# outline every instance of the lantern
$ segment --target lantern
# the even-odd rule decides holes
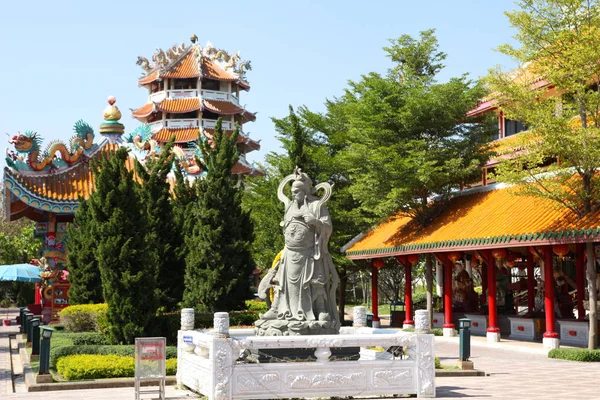
[[[396,256],[395,258],[398,264],[402,265],[406,265],[407,261],[407,259],[405,255],[398,255],[400,256]]]
[[[496,249],[492,250],[492,255],[496,260],[501,259],[506,257],[506,250],[504,249]]]
[[[418,254],[411,254],[409,255],[408,255],[407,259],[409,263],[414,264],[418,262],[420,257],[419,256]]]
[[[569,251],[568,245],[566,244],[558,244],[552,246],[552,249],[555,254],[561,257],[564,257]]]
[[[378,269],[382,268],[385,264],[383,259],[379,258],[372,260],[372,265]]]
[[[454,263],[455,263],[462,258],[462,253],[458,251],[454,252],[452,252],[448,254],[448,258]]]
[[[529,253],[533,255],[535,259],[536,258],[539,258],[539,256],[537,252],[535,251],[533,247],[529,247],[528,249]]]

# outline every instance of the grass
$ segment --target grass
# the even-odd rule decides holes
[[[390,308],[389,304],[378,305],[378,315],[380,316],[385,315],[389,315],[390,313]],[[352,314],[353,310],[353,306],[354,307],[358,305],[346,305],[345,309],[346,313]],[[368,313],[371,313],[371,306],[367,307],[366,304],[358,304],[366,307]]]

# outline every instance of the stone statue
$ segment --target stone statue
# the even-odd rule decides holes
[[[273,287],[275,292],[271,308],[255,323],[257,335],[265,335],[274,336],[326,334],[338,334],[340,325],[336,303],[336,294],[339,278],[328,250],[328,243],[332,230],[331,220],[325,204],[331,195],[331,185],[322,182],[313,189],[311,179],[297,167],[295,173],[284,178],[278,189],[278,198],[284,203],[285,209],[284,219],[281,223],[285,239],[285,247],[280,259],[269,273],[262,280],[260,287]],[[284,193],[284,187],[292,181],[291,200]],[[315,193],[322,188],[325,195],[320,199]],[[259,290],[260,296],[268,296],[268,290]]]

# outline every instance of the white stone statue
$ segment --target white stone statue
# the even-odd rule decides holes
[[[270,271],[261,283],[261,287],[272,286],[275,290],[273,302],[270,309],[255,323],[258,335],[298,335],[338,333],[340,325],[336,303],[336,294],[339,278],[328,250],[328,243],[332,230],[331,220],[325,204],[331,195],[331,185],[322,182],[313,189],[311,179],[297,167],[295,173],[283,179],[278,188],[278,198],[284,203],[285,209],[284,219],[281,223],[285,238],[285,248],[279,261],[275,266],[276,271]],[[284,193],[284,187],[292,181],[291,200]],[[316,192],[322,188],[325,192],[322,198],[316,197]]]

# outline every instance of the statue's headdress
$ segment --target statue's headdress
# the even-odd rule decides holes
[[[292,185],[301,186],[305,189],[305,192],[307,195],[312,193],[312,181],[308,175],[306,173],[302,172],[300,168],[296,166],[294,172],[295,177],[293,182]]]

